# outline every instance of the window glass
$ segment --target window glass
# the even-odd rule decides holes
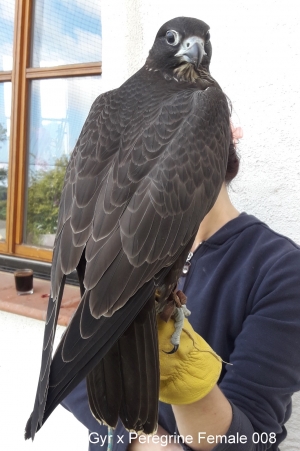
[[[15,0],[0,0],[0,16],[1,20],[0,29],[0,71],[8,71],[12,70],[13,41],[13,28],[14,22]]]
[[[52,248],[56,229],[60,197],[65,171],[69,156],[75,145],[92,103],[101,91],[101,76],[96,76],[57,79],[35,80],[31,82],[31,99],[29,137],[29,153],[27,169],[27,190],[25,231],[24,235],[26,244]]]
[[[100,0],[35,0],[33,28],[32,67],[49,67],[53,66],[71,64],[101,61],[101,31]]]
[[[6,237],[6,224],[7,202],[7,179],[8,173],[9,151],[10,122],[11,106],[11,82],[0,83],[0,241],[4,241]]]

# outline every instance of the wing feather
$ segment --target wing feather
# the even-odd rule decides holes
[[[82,254],[86,244],[82,244],[79,246],[75,246],[73,240],[72,227],[71,229],[70,219],[68,219],[64,225],[61,235],[61,242],[60,261],[61,267],[63,274],[70,274],[78,265]]]

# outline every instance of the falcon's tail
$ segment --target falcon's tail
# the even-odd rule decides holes
[[[49,378],[49,388],[45,387],[39,382],[34,409],[26,425],[25,438],[34,438],[35,433],[42,425],[57,406],[79,383],[82,379],[88,375],[125,331],[154,294],[155,288],[151,279],[121,308],[110,317],[102,317],[96,320],[90,313],[88,306],[90,292],[86,292],[84,296],[86,302],[81,302],[62,338],[57,348],[51,364]],[[91,324],[88,329],[92,331],[89,338],[82,338],[80,331],[81,318],[87,314],[90,318],[84,322]],[[65,340],[72,344],[70,348],[64,349]],[[151,353],[155,352],[150,347]],[[146,343],[149,343],[149,336]],[[51,359],[50,355],[49,367]],[[156,337],[155,347],[157,342]]]
[[[89,374],[87,378],[87,385],[90,407],[95,418],[112,427],[116,427],[119,417],[127,430],[142,431],[147,434],[155,432],[157,427],[158,398],[159,388],[159,370],[155,304],[153,296],[148,302],[130,326],[104,357]],[[122,359],[122,355],[127,357]]]

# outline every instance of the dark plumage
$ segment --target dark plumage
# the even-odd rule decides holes
[[[119,416],[126,427],[151,433],[156,429],[159,381],[159,370],[154,297],[155,290],[159,289],[162,302],[168,297],[178,278],[201,221],[213,205],[224,179],[231,136],[228,105],[225,95],[209,73],[211,50],[207,24],[193,18],[175,18],[160,28],[145,65],[118,89],[100,95],[92,106],[68,165],[62,193],[51,275],[51,291],[46,322],[41,371],[33,413],[27,423],[25,437],[32,438],[61,400],[86,376],[91,409],[95,417],[114,427]],[[52,347],[65,279],[65,276],[77,268],[81,288],[82,300],[51,361]]]

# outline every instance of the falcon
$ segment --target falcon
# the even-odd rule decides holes
[[[212,50],[208,24],[194,18],[178,17],[164,24],[159,30],[144,66],[121,86],[98,97],[92,106],[69,162],[62,191],[51,273],[51,288],[45,328],[41,367],[34,409],[26,425],[25,438],[32,438],[60,402],[86,377],[90,408],[95,419],[115,428],[119,417],[126,429],[153,433],[157,426],[159,389],[159,369],[155,298],[162,308],[168,303],[181,272],[201,221],[213,205],[224,180],[231,137],[230,124],[230,110],[227,98],[209,72]],[[53,343],[66,275],[77,269],[81,293],[81,301],[52,358]]]

